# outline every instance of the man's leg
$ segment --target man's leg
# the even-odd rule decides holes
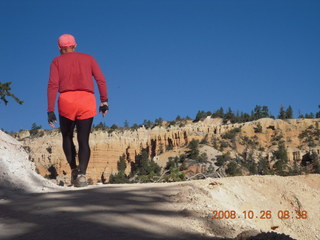
[[[75,121],[73,121],[60,115],[59,114],[60,122],[60,127],[63,139],[63,149],[67,160],[72,170],[76,168],[76,153],[75,146],[73,142],[73,134],[75,126]]]
[[[90,135],[93,118],[89,118],[89,119],[80,120],[76,120],[77,133],[77,137],[79,145],[79,153],[78,151],[79,164],[80,174],[86,174],[86,172],[90,157],[89,136]]]

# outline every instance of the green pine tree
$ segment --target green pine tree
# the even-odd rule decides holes
[[[293,111],[291,106],[289,104],[289,106],[286,111],[285,114],[285,118],[288,119],[292,119],[293,117]]]
[[[6,82],[4,83],[0,82],[0,104],[2,100],[6,106],[8,102],[9,101],[5,98],[8,97],[12,97],[18,104],[22,104],[24,102],[22,101],[12,93],[11,92],[11,86],[10,88],[11,82]]]
[[[278,117],[280,119],[286,119],[286,111],[284,109],[283,105],[281,105]]]

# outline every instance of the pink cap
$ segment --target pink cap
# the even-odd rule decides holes
[[[75,38],[72,35],[68,34],[64,34],[59,37],[58,42],[59,47],[64,47],[75,46],[76,44]]]

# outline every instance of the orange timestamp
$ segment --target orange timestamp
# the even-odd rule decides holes
[[[213,216],[210,218],[215,219],[271,219],[275,217],[279,219],[307,219],[308,215],[307,211],[303,210],[300,211],[280,210],[273,212],[270,210],[263,210],[256,212],[255,212],[251,210],[246,210],[241,212],[237,212],[234,210],[216,210],[212,211]]]

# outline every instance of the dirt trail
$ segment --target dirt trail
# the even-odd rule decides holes
[[[216,179],[209,179],[179,183],[151,184],[123,184],[99,186],[93,186],[82,189],[69,188],[68,190],[44,193],[24,193],[13,191],[0,193],[0,239],[77,239],[127,239],[233,239],[242,232],[254,229],[258,231],[268,232],[275,228],[275,232],[288,234],[293,239],[305,240],[320,239],[319,231],[320,193],[319,188],[314,188],[306,183],[320,183],[320,175],[309,175],[296,177],[257,176]],[[242,217],[235,219],[212,219],[214,210],[223,211],[234,210]],[[307,219],[296,219],[296,214],[288,219],[279,219],[276,212],[287,210],[291,213],[295,211],[307,211]],[[272,218],[260,220],[260,211],[272,210]],[[244,219],[242,211],[253,211],[259,218],[249,219]]]

